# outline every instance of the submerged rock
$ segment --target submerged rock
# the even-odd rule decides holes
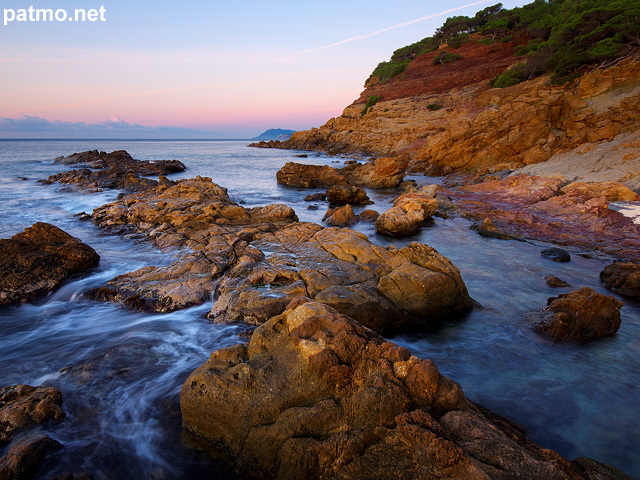
[[[33,300],[59,287],[66,279],[97,267],[100,258],[94,249],[55,226],[47,223],[37,222],[30,227],[8,239],[0,239],[0,305],[15,304]]]
[[[640,297],[640,265],[632,262],[614,262],[613,264],[606,266],[600,274],[600,278],[605,287],[621,295],[631,297]]]
[[[555,288],[569,287],[571,285],[570,284],[553,275],[548,275],[544,276],[546,284],[550,287]]]
[[[576,291],[549,298],[547,307],[540,312],[530,316],[535,330],[546,335],[555,340],[582,342],[586,342],[613,335],[617,332],[621,324],[620,311],[623,304],[612,296],[607,296],[597,293],[588,286]]]
[[[8,443],[17,435],[35,426],[52,421],[61,421],[65,416],[62,408],[63,398],[59,389],[52,387],[35,387],[27,385],[14,385],[0,389],[0,445]]]
[[[558,262],[569,262],[571,259],[569,252],[563,249],[555,247],[551,247],[541,251],[541,256],[550,260]]]
[[[486,217],[483,221],[479,223],[474,223],[469,229],[476,231],[480,235],[485,237],[503,239],[514,239],[513,236],[503,232],[494,225],[490,218]]]
[[[286,311],[272,318],[255,330],[248,345],[240,344],[215,351],[207,362],[191,374],[182,387],[180,399],[184,428],[216,445],[243,473],[261,478],[294,479],[318,478],[417,479],[583,479],[577,467],[554,452],[534,444],[509,422],[468,401],[457,384],[441,374],[432,362],[415,357],[406,349],[387,341],[348,317],[325,305],[302,298],[292,301]]]

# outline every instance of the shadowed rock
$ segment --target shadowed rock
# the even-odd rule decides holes
[[[9,239],[0,239],[0,305],[13,304],[31,301],[57,288],[67,279],[75,275],[89,271],[97,266],[100,258],[94,249],[51,224],[38,222]]]
[[[399,186],[405,177],[406,161],[393,157],[381,157],[377,159],[361,164],[356,162],[338,169],[328,166],[312,165],[288,162],[276,173],[277,182],[282,184],[295,187],[312,188],[330,187],[336,185],[346,186],[350,184],[362,187],[375,188],[390,188]]]
[[[61,391],[53,387],[34,387],[27,385],[17,385],[6,387],[0,390],[0,445],[8,443],[17,435],[37,425],[46,423],[50,421],[61,421],[65,415],[61,407],[63,402]]]
[[[640,265],[630,262],[614,262],[613,264],[606,266],[600,274],[600,278],[605,287],[621,295],[631,297],[640,297]]]
[[[334,185],[327,190],[326,197],[329,203],[338,204],[364,205],[372,203],[364,190],[360,187],[349,185]]]
[[[17,440],[10,446],[5,454],[0,460],[0,480],[29,480],[33,478],[41,464],[49,454],[62,448],[63,445],[47,436],[41,434],[23,437]]]
[[[535,330],[546,335],[555,340],[586,342],[613,335],[617,332],[621,324],[620,309],[624,304],[611,296],[604,296],[587,287],[580,290],[550,298],[547,306],[539,313],[531,315],[530,318],[534,323]]]
[[[174,160],[141,161],[133,159],[127,152],[122,150],[109,153],[101,152],[94,150],[57,158],[54,162],[69,165],[83,164],[88,167],[60,173],[49,177],[45,182],[50,183],[57,182],[65,184],[74,184],[82,188],[95,189],[120,189],[131,192],[144,190],[158,185],[158,181],[142,177],[158,175],[162,176],[172,173],[184,171],[186,167],[181,162]],[[170,183],[165,177],[160,183]]]
[[[569,262],[571,259],[569,252],[563,249],[555,247],[551,247],[541,251],[541,256],[550,260],[557,262]]]

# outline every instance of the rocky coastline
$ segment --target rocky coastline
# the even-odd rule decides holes
[[[173,181],[163,176],[121,194],[116,201],[95,209],[90,219],[105,232],[138,236],[173,254],[174,261],[166,267],[147,267],[119,276],[87,292],[88,297],[100,301],[114,301],[136,310],[168,312],[214,300],[209,318],[216,322],[241,322],[255,327],[248,341],[212,353],[211,358],[184,382],[180,398],[185,429],[244,474],[261,478],[388,478],[390,473],[399,478],[502,478],[626,479],[630,476],[587,457],[570,461],[528,440],[520,427],[465,398],[460,386],[440,373],[431,361],[419,358],[380,336],[425,329],[463,315],[475,306],[457,269],[449,260],[424,243],[412,242],[401,248],[377,246],[356,230],[299,222],[294,210],[283,204],[248,209],[230,199],[226,189],[203,177]],[[582,335],[600,327],[600,336],[613,335],[618,328],[621,302],[580,291],[588,299],[559,298],[543,314],[545,320],[552,316],[563,324],[553,330],[558,339],[584,341]],[[10,431],[29,430],[36,423],[62,420],[60,391],[10,385],[2,391],[0,423]],[[340,171],[323,167],[323,176],[287,163],[288,173],[277,180],[302,184],[313,177],[324,187],[377,186],[403,181],[398,162],[384,159],[361,167],[352,163]],[[48,437],[34,436],[14,438],[0,461],[0,478],[26,478],[49,453],[64,447]],[[406,185],[408,191],[397,200],[387,218],[419,212],[418,226],[431,215],[445,215],[450,203],[464,211],[464,201],[479,204],[436,187],[419,189]],[[502,205],[512,201],[532,206],[559,196],[561,182],[522,176],[501,180]],[[638,265],[618,262],[602,273],[606,286],[625,295],[634,295]],[[595,306],[586,326],[575,324],[574,333],[567,333],[567,319],[586,302]],[[102,164],[93,164],[88,175],[74,175],[76,187],[91,192],[97,187],[92,170],[103,171]],[[22,405],[36,404],[22,395],[46,396],[37,414],[21,413]],[[486,182],[459,187],[458,191],[479,196]],[[135,175],[137,167],[132,171],[120,166],[125,175]],[[124,188],[120,185],[105,183],[101,188]],[[611,196],[627,192],[615,187]],[[490,218],[484,209],[476,218]],[[54,228],[36,224],[32,229]]]

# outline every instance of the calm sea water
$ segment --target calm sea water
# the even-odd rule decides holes
[[[110,151],[123,148],[139,159],[180,159],[189,169],[173,178],[207,176],[228,189],[232,198],[249,206],[283,203],[293,206],[301,220],[320,222],[327,206],[318,201],[319,210],[308,210],[302,197],[311,192],[277,186],[274,173],[287,161],[334,164],[336,159],[312,155],[307,159],[291,158],[296,152],[247,148],[245,141],[0,141],[0,238],[7,238],[38,221],[51,222],[94,247],[101,256],[101,266],[92,274],[71,282],[38,303],[0,309],[0,387],[20,383],[55,386],[63,390],[67,420],[46,430],[66,447],[50,457],[39,479],[67,472],[87,472],[97,479],[237,478],[181,440],[178,390],[188,374],[207,359],[211,351],[238,342],[243,325],[216,325],[205,319],[211,304],[163,315],[132,312],[119,306],[84,300],[82,292],[119,274],[148,265],[168,264],[172,258],[146,244],[104,234],[90,223],[78,221],[72,214],[90,210],[116,198],[117,192],[81,194],[59,185],[44,186],[35,181],[65,169],[51,163],[55,157],[91,149]],[[393,338],[419,356],[432,359],[444,373],[460,383],[468,397],[524,425],[532,439],[570,458],[587,455],[639,477],[640,411],[640,304],[623,299],[622,324],[617,336],[585,345],[567,345],[547,341],[531,332],[522,316],[544,306],[548,297],[586,286],[610,295],[599,283],[598,274],[611,259],[573,255],[573,261],[563,265],[541,258],[540,251],[549,245],[483,238],[468,229],[469,223],[462,219],[439,219],[412,239],[392,240],[377,235],[370,225],[357,226],[375,243],[401,245],[412,240],[424,241],[448,257],[458,266],[473,298],[483,305],[461,321],[447,323],[437,330]],[[546,274],[553,274],[572,284],[571,288],[551,289],[543,282]],[[369,192],[379,212],[387,208],[391,193]],[[416,176],[418,183],[429,183],[430,179]]]

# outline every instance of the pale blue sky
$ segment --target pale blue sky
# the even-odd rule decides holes
[[[234,2],[158,1],[51,0],[24,4],[21,0],[4,0],[2,8],[18,9],[29,7],[73,10],[105,7],[107,22],[12,22],[5,26],[0,22],[0,80],[3,90],[0,117],[38,116],[53,121],[96,123],[118,119],[150,126],[167,125],[210,130],[224,135],[252,136],[270,127],[301,129],[319,125],[339,113],[360,94],[365,80],[378,62],[388,59],[393,50],[433,34],[448,16],[468,15],[497,2],[485,2],[437,16],[441,12],[477,2],[470,0],[454,2],[403,0],[393,5],[379,0],[318,2],[279,0],[268,2],[252,0]],[[432,15],[430,19],[324,49],[323,47]],[[506,9],[529,3],[525,1],[504,1]]]

